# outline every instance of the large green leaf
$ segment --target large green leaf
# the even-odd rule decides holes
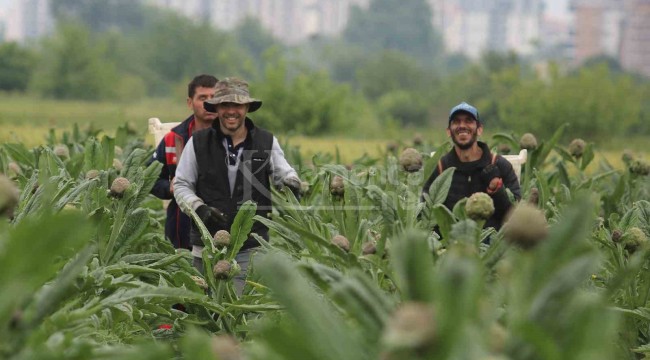
[[[85,173],[92,169],[96,170],[100,170],[108,168],[110,164],[106,158],[102,145],[94,138],[91,138],[86,141],[84,152],[84,159],[83,172]]]
[[[47,281],[54,279],[58,270],[64,265],[59,259],[67,259],[89,241],[91,237],[91,227],[81,214],[57,214],[41,213],[39,217],[30,217],[20,221],[13,229],[3,229],[0,241],[0,286],[5,294],[11,294],[11,296],[0,296],[0,324],[7,325],[12,312],[18,310],[20,305],[40,287]]]
[[[452,181],[455,168],[451,167],[444,170],[432,183],[428,193],[430,206],[433,206],[444,203],[447,197]]]
[[[275,252],[260,257],[256,265],[264,283],[273,291],[273,297],[286,308],[287,315],[291,318],[290,322],[271,323],[260,339],[270,350],[283,355],[283,359],[292,359],[301,360],[305,358],[320,360],[359,359],[370,359],[374,355],[361,347],[360,334],[352,329],[346,321],[331,303],[314,289],[298,271],[296,266],[288,256]]]
[[[228,259],[233,259],[239,251],[248,238],[254,223],[254,217],[258,206],[253,202],[249,200],[241,205],[230,229],[231,241],[227,255]]]
[[[399,238],[393,240],[393,260],[392,264],[395,275],[396,284],[401,294],[403,300],[427,302],[433,300],[434,295],[432,286],[433,282],[434,267],[432,250],[429,245],[427,239],[427,234],[423,232],[408,231],[407,233],[401,234]]]

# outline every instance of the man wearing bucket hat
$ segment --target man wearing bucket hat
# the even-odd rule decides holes
[[[174,183],[174,194],[177,201],[191,206],[202,220],[211,234],[215,234],[219,230],[229,230],[240,205],[249,199],[257,203],[257,215],[265,217],[272,209],[270,186],[286,186],[295,194],[299,194],[300,182],[296,172],[288,163],[276,137],[269,132],[256,126],[247,114],[258,110],[262,104],[260,100],[250,97],[247,82],[237,78],[225,78],[216,84],[214,97],[205,101],[204,106],[206,110],[217,114],[217,119],[211,128],[195,133],[187,145],[179,162]],[[234,279],[235,288],[240,295],[244,285],[247,267],[252,250],[260,245],[250,234],[235,259],[243,271]],[[202,254],[203,244],[198,228],[193,223],[190,233],[195,266],[203,272]],[[268,228],[259,222],[255,222],[251,231],[268,240]]]
[[[492,154],[486,143],[477,140],[483,133],[483,123],[476,108],[464,101],[451,109],[448,121],[447,134],[453,142],[453,149],[442,157],[431,175],[425,183],[423,189],[423,195],[428,194],[431,184],[444,170],[450,167],[455,168],[450,189],[444,204],[450,211],[458,201],[477,192],[487,193],[492,198],[495,209],[494,214],[485,222],[485,227],[492,227],[498,230],[501,226],[505,215],[510,208],[512,204],[506,190],[508,188],[517,201],[521,198],[519,182],[511,164],[504,158],[496,154]]]

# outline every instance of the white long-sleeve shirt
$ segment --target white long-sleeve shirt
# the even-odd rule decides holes
[[[198,176],[198,172],[195,152],[193,148],[193,140],[191,137],[183,151],[177,167],[173,184],[174,196],[178,204],[187,203],[194,211],[200,206],[204,204],[204,201],[196,195],[196,185]],[[271,150],[270,163],[272,175],[272,181],[274,185],[279,186],[283,183],[285,179],[292,177],[299,179],[296,172],[287,161],[276,137],[274,136]],[[228,165],[229,173],[229,180],[232,193],[240,160],[240,156],[243,149],[239,149],[236,165]],[[224,138],[223,143],[224,149],[227,153],[227,142]]]

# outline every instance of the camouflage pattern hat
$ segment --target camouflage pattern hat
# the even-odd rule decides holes
[[[257,99],[251,98],[249,94],[248,83],[241,79],[233,77],[227,77],[217,82],[215,86],[216,91],[214,97],[205,101],[204,106],[205,109],[210,112],[216,112],[216,105],[224,103],[249,104],[248,112],[253,112],[259,109],[262,105],[262,101]]]

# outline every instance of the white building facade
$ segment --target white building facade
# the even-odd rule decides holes
[[[535,52],[542,33],[543,5],[543,0],[429,0],[433,15],[432,23],[443,35],[447,52],[463,53],[473,59],[477,59],[483,53],[488,50],[503,51],[514,51],[523,55],[528,55]]]

